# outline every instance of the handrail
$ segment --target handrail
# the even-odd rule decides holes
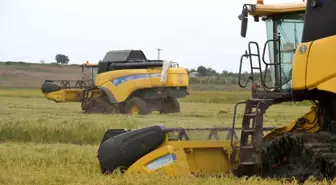
[[[245,85],[242,85],[241,82],[241,74],[243,59],[244,57],[249,58],[249,55],[247,53],[246,51],[246,53],[242,55],[240,61],[239,74],[238,79],[238,83],[241,88],[245,88],[247,85],[250,79],[250,76],[245,83]]]
[[[236,115],[238,105],[242,104],[246,104],[248,102],[246,101],[242,102],[240,102],[235,105],[234,110],[233,118],[232,127],[233,132],[235,129]],[[234,145],[233,144],[233,133],[231,136],[231,147],[234,151],[236,149]]]

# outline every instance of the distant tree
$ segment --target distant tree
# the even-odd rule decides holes
[[[217,76],[218,75],[217,71],[209,67],[206,69],[207,73],[206,71],[207,74],[205,75],[210,76]]]
[[[207,74],[207,68],[203,66],[199,66],[197,69],[197,72],[202,76],[206,76]]]
[[[232,72],[229,72],[228,75],[228,77],[234,77],[236,75]]]
[[[40,60],[41,65],[42,64],[45,64],[46,63],[45,60]]]
[[[190,72],[188,73],[195,72],[197,71],[195,69],[191,69],[187,71]]]
[[[229,72],[225,70],[223,70],[221,74],[221,76],[226,77],[227,77]]]
[[[56,62],[59,64],[68,64],[69,60],[68,56],[61,54],[57,54],[55,58]]]
[[[202,76],[217,76],[220,74],[215,70],[210,67],[200,66],[197,68],[197,72]]]

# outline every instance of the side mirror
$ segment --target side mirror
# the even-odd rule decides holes
[[[242,11],[242,15],[241,13],[238,17],[240,21],[241,19],[241,35],[242,37],[246,37],[247,28],[248,20],[248,10],[245,6]]]

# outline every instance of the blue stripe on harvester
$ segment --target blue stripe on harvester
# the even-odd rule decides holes
[[[141,79],[150,78],[154,78],[161,77],[161,74],[134,74],[136,75],[132,75],[120,77],[112,80],[110,81],[116,86],[117,86],[127,81],[132,80]]]

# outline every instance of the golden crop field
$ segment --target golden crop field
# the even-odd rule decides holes
[[[219,177],[193,177],[195,176],[173,178],[161,174],[123,175],[117,173],[112,175],[101,175],[96,155],[99,143],[105,131],[110,128],[140,128],[151,125],[162,124],[168,127],[230,127],[232,122],[234,103],[244,100],[249,97],[249,92],[243,92],[235,91],[229,92],[191,91],[191,95],[186,98],[180,100],[181,106],[181,113],[168,115],[161,115],[155,112],[151,115],[143,116],[111,115],[89,115],[81,114],[80,103],[55,103],[44,98],[39,90],[19,90],[0,90],[0,184],[32,184],[36,185],[57,184],[120,184],[127,185],[156,184],[160,185],[167,184],[173,185],[228,184],[296,184],[296,182],[286,182],[267,179],[252,178],[248,179],[234,177],[229,174]],[[265,117],[265,124],[273,126],[281,126],[300,116],[309,110],[309,104],[303,103],[299,104],[285,104],[272,106]],[[239,126],[243,112],[243,107],[239,107],[237,122]],[[310,184],[314,181],[307,181],[306,184]]]

